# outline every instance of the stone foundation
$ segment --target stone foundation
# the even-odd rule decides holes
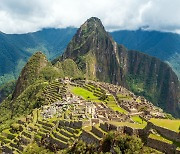
[[[176,148],[173,144],[169,144],[161,141],[149,138],[147,140],[147,146],[148,146],[155,149],[168,154],[172,154],[175,153],[176,149]]]
[[[94,126],[92,126],[92,128],[91,132],[95,134],[97,136],[101,138],[103,138],[105,134],[105,133]]]
[[[88,132],[83,130],[81,135],[80,138],[80,139],[89,144],[96,144],[98,146],[100,144],[100,140],[98,139]]]
[[[156,130],[158,133],[167,138],[173,140],[177,142],[180,142],[180,133],[174,131],[161,127],[157,126],[150,122],[148,122],[146,128],[146,130],[151,129],[151,128]]]

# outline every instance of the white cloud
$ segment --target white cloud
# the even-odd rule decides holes
[[[78,27],[88,18],[95,16],[101,19],[106,29],[112,31],[112,30],[129,29],[133,30],[143,26],[149,26],[149,29],[154,30],[177,32],[180,32],[180,0],[119,0],[0,0],[0,31],[7,33],[23,33],[35,31],[47,27],[52,27],[59,28],[71,26]]]

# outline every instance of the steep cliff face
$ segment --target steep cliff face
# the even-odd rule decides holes
[[[164,109],[165,111],[170,112],[177,116],[180,116],[180,109],[178,105],[179,93],[180,92],[178,79],[176,75],[172,70],[170,66],[167,64],[154,57],[141,53],[137,51],[131,51],[128,51],[127,65],[127,69],[128,71],[126,75],[126,82],[128,86],[131,90],[137,94],[142,95],[143,95],[153,102],[157,105]]]
[[[177,77],[170,67],[166,64],[158,59],[144,54],[137,51],[129,51],[123,46],[117,44],[105,30],[100,20],[94,17],[89,19],[80,27],[70,43],[69,44],[65,52],[61,58],[59,58],[59,61],[69,58],[73,59],[77,64],[79,68],[83,71],[87,78],[94,79],[98,79],[101,81],[110,82],[115,84],[119,84],[125,86],[139,95],[143,95],[153,102],[154,104],[158,105],[167,111],[172,113],[177,116],[180,116],[180,111],[178,106],[179,88],[179,82]]]
[[[149,31],[141,29],[140,29],[133,31],[129,30],[125,30],[115,31],[111,33],[111,34],[115,41],[126,46],[129,50],[130,49],[141,51],[147,54],[158,58],[164,61],[168,62],[175,72],[179,78],[180,80],[180,35],[178,34],[165,32],[155,31]]]
[[[38,75],[43,68],[48,65],[48,61],[45,56],[45,55],[40,52],[38,52],[34,54],[29,60],[23,69],[17,81],[15,89],[13,93],[12,99],[13,97],[13,99],[18,97],[25,89],[37,79]]]
[[[87,78],[91,78],[92,79],[97,78],[102,81],[118,83],[124,84],[124,77],[125,68],[123,64],[122,64],[126,56],[126,49],[122,46],[118,46],[116,42],[114,42],[112,38],[110,36],[105,30],[100,20],[96,18],[90,18],[82,25],[75,35],[72,40],[69,44],[62,58],[64,59],[68,58],[72,58],[84,72],[85,73]]]

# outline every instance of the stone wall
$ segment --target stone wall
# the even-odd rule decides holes
[[[68,139],[63,137],[57,133],[56,132],[52,132],[52,133],[54,136],[56,138],[65,142],[68,142]]]
[[[180,142],[180,133],[178,133],[174,131],[161,127],[157,126],[150,122],[149,121],[146,127],[146,130],[152,129],[151,128],[156,130],[158,133],[167,138],[175,141]]]
[[[108,124],[108,128],[110,132],[111,130],[114,131],[118,131],[118,126],[116,126],[112,124]]]
[[[128,134],[129,135],[135,135],[135,132],[133,128],[125,126],[124,129],[124,133]]]
[[[83,125],[83,122],[81,121],[68,121],[60,120],[59,123],[59,127],[62,126],[62,127],[66,126],[67,127],[71,127],[76,129],[80,129]]]
[[[83,130],[81,135],[80,138],[80,139],[89,144],[96,144],[98,146],[100,144],[100,140],[95,137],[90,133],[84,130]]]
[[[3,146],[2,151],[6,154],[6,153],[9,154],[13,154],[13,150],[11,149],[7,146]]]
[[[100,128],[105,131],[108,132],[109,131],[109,127],[107,123],[102,124],[104,123],[100,123]]]
[[[65,143],[60,141],[60,140],[57,139],[52,137],[51,135],[48,139],[49,141],[49,143],[54,144],[56,144],[57,145],[59,149],[63,149],[68,147],[68,144]]]
[[[105,134],[105,133],[94,126],[92,126],[92,128],[91,132],[95,134],[97,136],[101,138],[103,138]]]
[[[91,121],[89,120],[85,120],[87,121],[83,121],[82,126],[90,126],[91,125]]]
[[[78,129],[80,129],[83,125],[82,126],[83,122],[81,121],[74,121],[74,123],[73,128]]]
[[[175,151],[176,147],[172,144],[170,144],[157,140],[149,138],[147,140],[147,146],[148,146],[155,149],[168,154],[172,154],[176,152]]]
[[[99,119],[97,118],[92,118],[91,120],[91,124],[99,124]]]

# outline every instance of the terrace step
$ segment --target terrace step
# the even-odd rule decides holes
[[[20,154],[22,152],[18,149],[14,148],[11,150],[13,150],[13,154]]]
[[[18,148],[19,151],[23,151],[26,146],[21,144],[20,144]]]
[[[17,136],[14,140],[15,143],[19,142],[19,140]]]
[[[27,137],[27,138],[31,138],[32,136],[33,135],[29,134],[31,132],[27,132],[23,131],[22,134],[23,135]]]
[[[75,128],[67,127],[63,127],[65,130],[73,134],[73,133],[77,133],[77,130],[73,129]]]
[[[2,142],[5,138],[6,140],[6,137],[2,135],[0,135],[0,139]]]
[[[60,149],[63,149],[68,147],[68,146],[67,142],[65,142],[59,139],[55,138],[53,134],[51,134],[50,137],[51,142],[57,144]]]
[[[10,145],[12,147],[13,153],[17,152],[15,153],[20,153],[19,146],[17,143],[11,142]]]
[[[23,145],[26,145],[30,143],[31,141],[31,139],[23,135],[22,135],[20,136],[19,137],[19,138]]]
[[[50,131],[51,130],[45,129],[42,127],[38,130],[45,133],[49,133]]]
[[[43,129],[49,131],[53,128],[51,127],[47,127],[49,126],[42,125],[40,129],[42,128]]]
[[[74,135],[66,130],[64,129],[60,129],[59,132],[63,135],[70,138],[70,137],[74,137]]]
[[[36,142],[41,142],[42,136],[41,136],[37,134],[36,134],[34,138]]]
[[[38,131],[37,135],[42,136],[40,137],[45,137],[46,135],[47,134],[41,131]]]
[[[102,138],[108,133],[106,132],[97,126],[92,126],[92,128],[91,132],[93,133],[100,138]]]
[[[50,128],[54,127],[54,124],[49,122],[48,123],[43,121],[38,121],[38,123],[45,126]]]
[[[83,131],[80,137],[81,139],[90,144],[91,143],[99,145],[100,142],[102,138],[100,138],[90,131],[86,130],[83,130]]]
[[[7,144],[11,142],[11,140],[6,138],[2,141],[2,143]]]
[[[13,152],[12,147],[8,144],[4,145],[3,144],[2,151],[6,154],[7,153],[8,154],[12,154]]]
[[[9,145],[12,147],[17,148],[18,146],[17,142],[13,142],[13,140]]]
[[[65,136],[62,134],[56,131],[53,131],[52,133],[54,136],[55,137],[65,142],[68,142],[70,138],[69,138],[66,136]]]

